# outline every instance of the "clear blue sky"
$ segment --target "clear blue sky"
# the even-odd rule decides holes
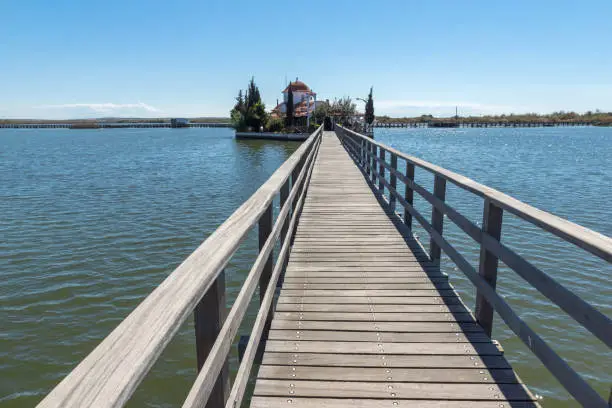
[[[347,96],[364,97],[373,84],[378,115],[453,114],[456,104],[462,113],[545,112],[556,110],[612,110],[612,1],[428,1],[222,1],[210,0],[186,1],[0,0],[0,117],[62,118],[108,116],[227,116],[238,90],[254,75],[268,109],[273,107],[287,79],[300,78],[318,92],[319,99]]]

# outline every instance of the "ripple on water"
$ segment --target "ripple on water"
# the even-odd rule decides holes
[[[0,306],[7,316],[0,333],[0,405],[8,407],[33,406],[84,357],[264,181],[300,144],[294,143],[236,141],[228,129],[188,129],[182,133],[164,129],[136,132],[125,130],[97,132],[59,130],[0,131],[3,148],[0,164],[0,237]],[[184,398],[195,374],[193,328],[189,317],[174,340],[131,401],[134,406],[175,406]],[[256,236],[252,233],[227,268],[228,303],[235,297],[256,253]],[[255,314],[250,311],[248,319],[252,320]]]

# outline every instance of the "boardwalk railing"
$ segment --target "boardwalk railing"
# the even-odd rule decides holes
[[[348,129],[336,125],[336,131],[355,160],[371,178],[372,182],[382,193],[386,187],[390,197],[390,204],[395,212],[396,201],[404,208],[403,222],[410,228],[414,217],[430,235],[430,257],[432,262],[439,263],[442,250],[458,266],[477,289],[475,317],[487,334],[491,335],[494,310],[577,401],[588,407],[604,407],[608,405],[543,339],[528,326],[496,291],[497,269],[500,260],[609,347],[612,347],[612,320],[566,288],[508,247],[500,242],[503,212],[507,211],[575,245],[608,262],[612,262],[612,239],[593,231],[528,205],[498,191],[478,183],[470,179],[394,149]],[[484,199],[482,229],[444,202],[447,181]],[[477,271],[443,236],[443,225],[444,215],[480,245],[480,263]],[[415,181],[415,166],[434,174],[433,194]],[[415,191],[432,205],[432,214],[430,222],[414,208],[413,201]],[[398,158],[406,162],[406,173],[398,172]],[[398,194],[397,179],[405,184],[405,195]]]
[[[119,407],[125,404],[188,316],[194,311],[195,323],[198,376],[182,407],[225,406],[240,407],[249,375],[261,337],[270,321],[272,303],[277,282],[287,259],[291,238],[303,203],[323,131],[319,127],[280,168],[197,249],[180,265],[66,377],[41,402],[38,407]],[[225,316],[225,285],[224,268],[249,232],[257,223],[259,231],[259,253],[229,313]],[[249,341],[233,386],[229,387],[227,356],[250,301],[259,284],[261,305]],[[273,199],[280,195],[280,212],[273,223]],[[280,253],[273,264],[273,248],[281,239]]]

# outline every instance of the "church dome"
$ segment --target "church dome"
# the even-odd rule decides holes
[[[284,93],[289,91],[290,86],[293,92],[297,91],[306,92],[311,92],[311,90],[304,82],[297,80],[293,82],[292,82],[287,86],[283,92]]]

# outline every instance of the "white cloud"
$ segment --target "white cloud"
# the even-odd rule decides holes
[[[68,111],[78,113],[80,115],[89,113],[95,115],[115,115],[119,116],[139,114],[163,114],[163,111],[155,107],[142,102],[136,103],[127,103],[123,104],[113,103],[79,103],[61,104],[36,106],[35,108],[41,110]]]

